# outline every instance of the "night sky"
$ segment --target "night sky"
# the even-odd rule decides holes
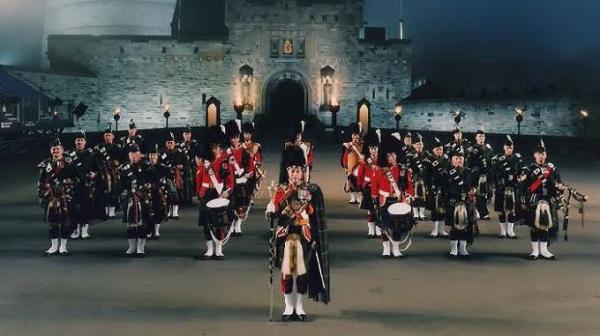
[[[600,88],[600,12],[600,0],[404,0],[401,11],[400,0],[366,0],[366,20],[370,26],[386,26],[393,37],[396,33],[397,21],[401,14],[405,22],[405,36],[413,41],[414,51],[414,72],[417,77],[426,77],[440,85],[455,86],[457,74],[448,68],[478,70],[476,75],[464,75],[467,84],[475,85],[483,79],[474,77],[497,76],[470,64],[495,64],[506,72],[525,73],[529,83],[546,84],[550,82],[575,81]],[[0,64],[23,65],[37,65],[41,48],[43,8],[39,5],[43,0],[0,0]],[[507,75],[511,80],[516,76]]]

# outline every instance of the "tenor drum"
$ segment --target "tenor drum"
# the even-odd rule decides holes
[[[406,203],[398,202],[390,205],[387,210],[390,219],[390,223],[391,229],[395,232],[406,232],[412,229],[414,222],[412,215],[412,209],[410,205]]]
[[[225,228],[229,226],[228,209],[230,202],[228,199],[222,198],[217,198],[210,201],[206,204],[207,210],[207,219],[212,228],[215,229]]]

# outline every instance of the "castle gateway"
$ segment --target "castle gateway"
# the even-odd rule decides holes
[[[268,120],[278,127],[296,118],[317,118],[326,125],[347,125],[359,118],[359,101],[368,102],[362,108],[362,120],[373,126],[385,125],[390,120],[395,103],[411,94],[411,42],[401,39],[386,39],[384,30],[367,28],[363,34],[363,0],[320,1],[296,0],[226,0],[223,5],[203,5],[202,14],[192,20],[209,20],[184,33],[190,25],[185,5],[193,2],[178,1],[173,21],[173,37],[137,36],[50,35],[48,39],[48,57],[52,71],[79,71],[72,76],[21,72],[17,74],[57,97],[83,101],[88,107],[87,113],[74,121],[74,129],[100,130],[113,120],[113,114],[118,108],[123,122],[133,118],[140,128],[164,127],[163,111],[168,108],[171,114],[169,122],[170,127],[201,126],[228,120],[241,114],[244,120]],[[339,105],[340,109],[335,119],[331,110]],[[206,106],[210,98],[219,106]],[[221,16],[222,22],[209,22]]]

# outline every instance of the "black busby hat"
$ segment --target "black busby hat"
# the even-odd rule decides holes
[[[375,130],[369,130],[365,135],[364,139],[363,154],[368,157],[370,153],[369,152],[369,147],[375,146],[378,147],[381,145],[381,131],[382,130],[379,129]]]
[[[51,141],[50,142],[50,148],[58,146],[62,146],[62,144],[60,138],[57,137]]]
[[[476,135],[483,134],[485,135],[485,132],[484,127],[482,124],[476,132]]]
[[[174,142],[176,141],[173,132],[169,132],[166,137],[165,142],[173,141]]]
[[[462,147],[458,146],[453,150],[451,152],[449,157],[460,156],[464,157],[464,151]]]
[[[188,123],[184,129],[182,133],[191,133],[192,131],[191,127]]]
[[[140,147],[136,144],[132,144],[127,147],[128,153],[136,152],[140,152]]]
[[[363,130],[362,129],[362,124],[359,122],[354,122],[349,125],[349,132],[352,134],[357,134],[361,135]]]
[[[534,153],[545,153],[546,151],[546,149],[544,141],[540,138],[539,144],[536,147],[534,151]]]
[[[423,143],[423,138],[421,134],[420,133],[416,133],[416,141],[415,139],[414,144],[421,143]]]
[[[293,166],[304,167],[306,164],[306,160],[304,155],[304,151],[298,146],[291,145],[293,146],[288,146],[283,150],[282,157],[282,167],[286,169]]]
[[[514,144],[514,142],[511,136],[510,135],[506,135],[506,138],[504,142],[504,145],[509,146],[513,146]]]
[[[79,132],[76,133],[75,139],[79,139],[81,138],[86,139],[86,134],[84,130],[80,129]]]
[[[409,131],[407,131],[404,136],[404,138],[411,138],[412,140],[412,133]]]
[[[225,132],[228,139],[234,138],[235,137],[239,137],[241,133],[241,121],[238,119],[234,119],[236,120],[231,120],[227,122],[224,126],[225,126]]]
[[[225,128],[222,126],[210,126],[207,131],[206,142],[207,146],[217,145],[222,146],[224,145],[225,141],[225,136],[223,128]]]
[[[129,125],[129,129],[132,129],[137,128],[135,123],[133,119],[130,119]]]
[[[457,133],[461,133],[461,131],[459,127],[457,127],[453,129],[452,133],[453,135]]]
[[[434,142],[432,148],[436,148],[443,147],[443,145],[439,138],[435,137],[434,138]]]
[[[149,152],[148,150],[148,154],[158,154],[159,152],[159,145],[157,144],[153,145],[155,146],[151,146]]]
[[[242,133],[245,133],[254,134],[255,130],[255,126],[253,122],[246,122],[242,124]]]
[[[112,123],[108,123],[108,127],[104,130],[104,134],[113,133],[114,135],[114,131],[112,129]]]
[[[305,130],[306,124],[307,123],[303,120],[299,120],[292,125],[289,135],[289,137],[288,141],[293,142],[295,141],[298,135],[299,134],[303,134]]]
[[[397,157],[402,148],[403,143],[402,143],[400,134],[397,132],[389,133],[385,135],[381,144],[379,151],[379,166],[387,166],[387,155],[391,153],[396,153]]]

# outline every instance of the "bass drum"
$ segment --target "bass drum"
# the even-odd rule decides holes
[[[206,204],[207,210],[207,220],[209,224],[213,230],[220,229],[226,229],[229,225],[228,210],[230,202],[228,199],[222,198],[217,198],[210,201]]]
[[[407,232],[411,230],[414,225],[414,220],[412,217],[412,208],[409,204],[401,202],[397,202],[390,205],[387,210],[390,221],[390,228],[394,232]]]

